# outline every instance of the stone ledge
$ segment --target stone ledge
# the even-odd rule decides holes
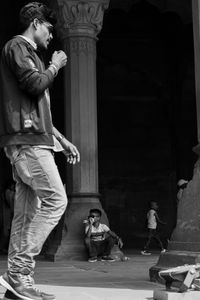
[[[164,253],[160,255],[157,264],[153,266],[149,269],[149,276],[151,281],[156,282],[164,283],[164,280],[161,279],[159,275],[158,276],[159,271],[164,270],[175,267],[181,266],[186,264],[193,265],[199,263],[200,263],[200,256],[199,252],[179,251],[172,251],[172,250]]]
[[[200,292],[198,291],[189,291],[185,293],[180,293],[172,291],[160,290],[154,290],[153,297],[154,300],[199,300],[200,298]]]

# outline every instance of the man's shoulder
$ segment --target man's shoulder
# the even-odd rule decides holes
[[[13,36],[12,38],[8,40],[5,44],[5,47],[9,45],[10,47],[10,45],[14,45],[19,43],[23,41],[22,40],[19,36]]]
[[[107,226],[107,225],[103,223],[99,223],[99,226]]]
[[[19,35],[13,37],[5,43],[3,50],[5,51],[9,49],[14,49],[12,48],[23,46],[21,47],[26,47],[28,46],[28,42],[20,36],[17,36]]]
[[[109,229],[108,225],[107,225],[103,223],[99,223],[99,228],[105,229],[108,230]]]

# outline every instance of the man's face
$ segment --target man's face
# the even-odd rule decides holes
[[[153,202],[152,204],[152,208],[156,210],[158,209],[158,204]]]
[[[100,215],[96,213],[92,213],[91,212],[90,217],[94,219],[94,223],[96,223],[100,221]]]
[[[37,26],[35,32],[34,40],[38,47],[41,48],[47,49],[50,42],[53,38],[52,29],[53,31],[53,26],[49,22],[43,21],[39,21],[38,19]]]

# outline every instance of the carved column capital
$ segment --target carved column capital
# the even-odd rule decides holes
[[[84,36],[88,36],[96,38],[97,34],[101,31],[103,22],[104,11],[108,8],[110,0],[88,0],[84,1],[76,0],[57,0],[58,8],[59,19],[58,28],[59,31],[62,35],[62,37],[71,36],[75,36],[79,35]]]

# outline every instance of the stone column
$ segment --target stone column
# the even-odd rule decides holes
[[[83,258],[85,254],[84,243],[83,245],[84,232],[83,219],[88,217],[89,208],[100,208],[103,212],[102,221],[108,223],[106,215],[102,208],[99,198],[98,183],[97,120],[96,71],[96,46],[97,36],[102,27],[104,11],[108,8],[109,0],[89,0],[85,1],[71,0],[57,0],[57,7],[59,14],[58,32],[62,40],[63,46],[68,56],[68,62],[66,67],[64,76],[65,102],[65,135],[70,140],[78,147],[81,155],[81,162],[74,166],[67,165],[66,184],[66,188],[69,200],[69,204],[66,213],[64,230],[61,245],[53,259],[68,258]]]
[[[196,99],[197,117],[197,124],[198,138],[198,142],[200,142],[200,0],[192,0],[192,5],[193,23],[194,43],[195,64],[195,72],[196,92]]]
[[[157,264],[150,269],[150,279],[153,281],[159,280],[158,271],[164,269],[178,266],[186,264],[193,264],[200,263],[200,158],[198,158],[194,168],[192,180],[190,180],[184,190],[179,194],[177,214],[177,222],[176,227],[173,232],[166,253],[160,255]],[[195,67],[196,89],[197,121],[198,131],[198,142],[200,142],[200,0],[192,0],[193,16],[194,43],[195,53]],[[200,143],[193,149],[199,157],[200,154]]]

